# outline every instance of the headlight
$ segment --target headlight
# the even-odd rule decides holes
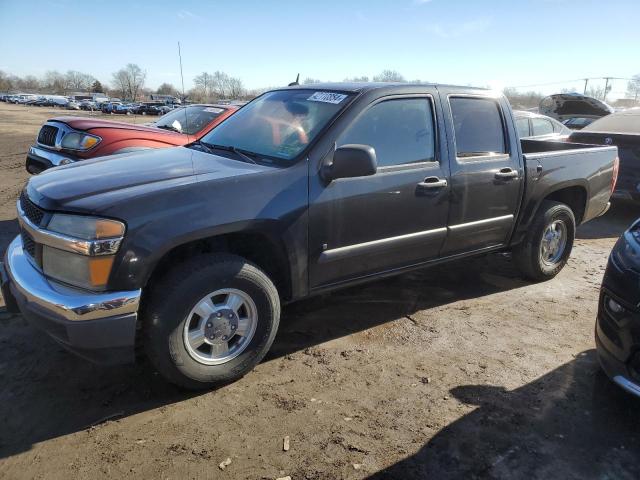
[[[62,214],[54,214],[46,227],[48,231],[64,235],[54,243],[43,245],[42,256],[42,267],[45,274],[50,277],[78,287],[99,290],[105,287],[109,279],[115,256],[125,232],[125,225],[120,221],[85,216]]]
[[[61,142],[61,147],[65,149],[76,150],[88,150],[94,147],[101,141],[100,137],[84,133],[76,132],[71,132],[64,135]]]
[[[118,221],[93,217],[75,215],[59,214],[54,214],[49,222],[47,226],[47,230],[82,239],[89,240],[105,239],[124,236],[125,228],[123,223]]]

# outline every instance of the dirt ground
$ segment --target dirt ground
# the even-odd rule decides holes
[[[0,479],[170,478],[267,479],[289,476],[293,479],[557,478],[568,479],[640,479],[640,402],[611,384],[598,369],[593,336],[599,286],[608,254],[616,238],[640,212],[633,205],[615,205],[607,215],[580,228],[571,261],[555,280],[534,285],[521,279],[507,256],[493,255],[386,280],[284,307],[279,335],[268,358],[245,378],[227,387],[201,394],[185,393],[166,383],[145,364],[113,368],[97,367],[73,356],[16,316],[0,313]],[[25,154],[43,120],[61,111],[0,104],[0,250],[16,232],[15,200],[28,175],[24,170]],[[290,451],[283,451],[283,437],[290,437]],[[143,122],[149,118],[117,117],[121,120]],[[221,470],[220,462],[231,461]]]

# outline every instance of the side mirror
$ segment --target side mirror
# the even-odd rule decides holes
[[[374,175],[377,170],[377,162],[375,149],[369,145],[352,144],[341,146],[334,151],[332,162],[322,167],[321,176],[328,182],[336,179],[358,177]]]

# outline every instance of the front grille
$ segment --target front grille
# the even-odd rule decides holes
[[[45,214],[45,212],[33,203],[29,199],[24,191],[20,194],[20,206],[25,215],[28,220],[39,227]]]
[[[30,256],[35,259],[36,255],[36,244],[32,237],[27,233],[25,231],[21,231],[21,235],[23,250]]]
[[[55,146],[55,142],[58,132],[58,128],[54,126],[44,124],[41,128],[37,139],[38,143],[43,145],[50,146]]]

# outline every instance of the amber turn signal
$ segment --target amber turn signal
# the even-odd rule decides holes
[[[114,259],[114,256],[104,256],[102,257],[93,257],[89,259],[89,273],[91,285],[94,287],[101,287],[106,285],[110,274]]]

